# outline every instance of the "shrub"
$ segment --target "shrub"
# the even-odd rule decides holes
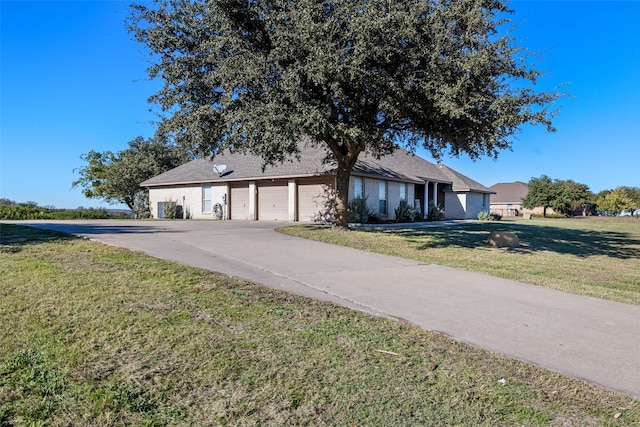
[[[367,223],[371,215],[371,211],[367,203],[367,197],[363,198],[357,198],[353,200],[349,203],[347,211],[348,217],[349,222],[356,223]]]
[[[498,214],[489,212],[490,211],[480,211],[477,217],[479,221],[497,221],[501,220],[502,216]]]
[[[399,206],[395,210],[395,217],[397,222],[413,222],[418,214],[417,210],[413,207],[404,199],[401,199]]]
[[[51,219],[61,220],[74,219],[106,219],[110,217],[105,209],[57,209],[50,207],[41,207],[33,203],[21,203],[9,206],[5,205],[0,205],[0,219],[8,220]]]
[[[443,220],[444,218],[444,210],[438,206],[432,201],[429,201],[427,216],[427,220],[432,221],[436,221]]]
[[[164,207],[165,215],[165,219],[174,219],[176,218],[177,208],[177,202],[170,200],[169,201],[165,201]]]
[[[149,202],[149,195],[148,191],[144,190],[140,190],[135,194],[133,203],[133,207],[132,211],[136,219],[145,219],[151,217]]]
[[[377,214],[372,213],[369,216],[367,223],[372,224],[377,224],[382,223],[382,221],[381,217]]]

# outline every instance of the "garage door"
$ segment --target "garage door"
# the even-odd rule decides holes
[[[249,219],[249,187],[245,185],[246,186],[230,186],[230,213],[231,219]]]
[[[323,222],[329,220],[330,213],[328,201],[334,198],[334,180],[331,178],[324,177],[322,178],[315,178],[310,180],[300,181],[298,184],[298,217],[299,221]]]
[[[279,220],[283,221],[288,220],[288,187],[287,182],[276,182],[257,183],[258,199],[258,220]]]

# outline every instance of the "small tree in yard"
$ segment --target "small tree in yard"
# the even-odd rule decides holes
[[[638,216],[638,211],[640,211],[640,187],[632,187],[624,186],[620,188],[622,188],[630,199],[630,203],[627,209],[632,217],[634,215]]]
[[[625,211],[632,211],[635,204],[633,199],[624,187],[618,187],[613,190],[606,190],[599,193],[596,203],[599,211],[603,211],[616,216]]]
[[[390,153],[400,144],[412,150],[421,145],[438,158],[446,149],[453,155],[466,154],[473,158],[485,155],[493,157],[511,145],[509,138],[524,124],[540,124],[553,131],[549,107],[560,94],[532,89],[541,74],[531,66],[530,54],[500,30],[506,28],[508,8],[503,0],[411,1],[365,0],[299,1],[277,0],[158,0],[132,6],[128,29],[150,52],[149,76],[164,80],[164,87],[149,99],[161,106],[165,116],[157,132],[167,135],[191,151],[215,155],[228,148],[261,156],[266,164],[274,164],[300,154],[298,144],[304,137],[326,149],[327,160],[336,165],[336,227],[347,228],[348,189],[351,171],[362,151],[379,157]]]
[[[110,151],[102,152],[91,151],[80,158],[87,163],[77,170],[81,177],[71,185],[82,187],[84,195],[89,198],[99,198],[111,203],[124,203],[130,208],[137,218],[146,217],[148,212],[148,197],[146,190],[140,189],[140,183],[159,174],[185,163],[190,158],[184,149],[168,143],[162,139],[151,139],[145,140],[141,136],[129,142],[129,148],[115,153]]]
[[[529,183],[529,188],[528,193],[523,200],[523,207],[530,209],[538,207],[543,207],[543,217],[546,217],[546,211],[548,207],[563,211],[569,202],[569,197],[565,187],[561,181],[552,179],[545,174],[538,178],[532,178]]]

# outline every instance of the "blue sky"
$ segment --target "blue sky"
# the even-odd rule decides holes
[[[101,201],[85,198],[79,189],[71,189],[71,183],[78,177],[74,169],[82,166],[81,155],[90,151],[121,150],[127,148],[127,142],[139,135],[150,137],[154,131],[152,121],[156,119],[146,99],[159,88],[161,83],[146,81],[147,62],[142,46],[131,40],[124,27],[128,1],[59,1],[0,0],[1,51],[0,94],[0,197],[22,202],[34,201],[41,205],[65,208],[110,206]],[[558,101],[560,111],[555,121],[558,133],[549,134],[539,127],[526,126],[513,139],[513,151],[503,151],[497,160],[442,157],[442,162],[487,186],[500,182],[523,181],[545,174],[557,179],[571,179],[586,184],[595,192],[623,185],[640,186],[640,28],[640,1],[545,1],[517,0],[509,3],[516,13],[510,17],[517,26],[513,34],[520,45],[540,54],[539,67],[547,72],[538,85],[548,90],[564,83],[571,96]]]

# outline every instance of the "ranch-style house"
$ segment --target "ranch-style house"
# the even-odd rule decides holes
[[[325,162],[326,152],[322,147],[301,141],[300,155],[277,165],[264,168],[262,159],[255,155],[225,152],[212,159],[197,159],[145,181],[141,185],[149,190],[149,200],[152,218],[165,218],[165,203],[173,202],[177,204],[177,217],[188,219],[275,220],[284,221],[319,222],[328,220],[335,189],[335,165]],[[425,219],[430,202],[444,210],[445,219],[475,219],[480,211],[489,211],[491,190],[479,183],[444,165],[432,163],[399,147],[393,154],[377,159],[363,152],[352,171],[349,188],[349,200],[365,197],[371,211],[383,221],[395,219],[395,209],[403,198],[417,209]]]

